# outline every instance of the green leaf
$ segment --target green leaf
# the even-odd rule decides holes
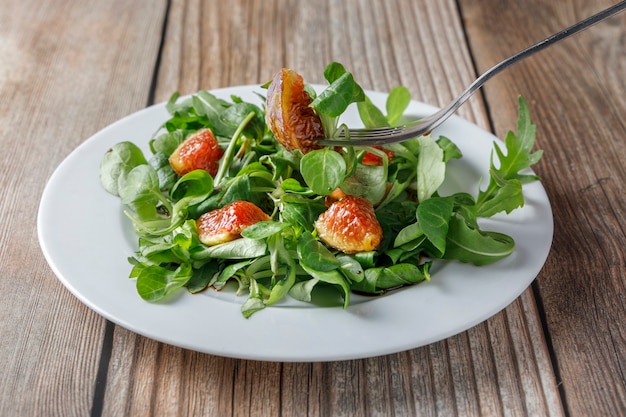
[[[176,205],[187,207],[193,205],[198,204],[205,200],[213,191],[213,179],[207,171],[199,169],[190,172],[186,174],[177,181],[170,193],[173,199],[176,200]]]
[[[370,268],[365,270],[365,279],[357,283],[353,283],[352,288],[354,290],[369,294],[378,294],[390,289],[407,285],[411,285],[429,278],[428,271],[428,263],[420,267],[413,264],[406,263],[402,263],[386,267],[380,267]]]
[[[324,76],[330,85],[337,80],[347,72],[342,64],[337,62],[332,62],[327,65],[324,71]]]
[[[403,115],[411,100],[411,95],[408,89],[402,86],[398,86],[391,89],[386,101],[387,121],[390,126],[396,126]]]
[[[159,200],[159,196],[161,195],[159,178],[156,172],[153,168],[147,165],[139,165],[134,168],[127,174],[123,183],[118,188],[119,195],[123,204],[143,204],[156,205]]]
[[[455,201],[451,198],[439,197],[434,197],[419,203],[417,210],[417,218],[423,232],[437,251],[434,255],[441,258],[446,249],[446,240],[448,232],[448,227]]]
[[[193,274],[185,286],[190,293],[197,293],[202,291],[206,289],[209,284],[214,276],[219,270],[219,265],[215,262],[209,262],[202,267],[197,269],[193,269]]]
[[[399,231],[396,237],[394,243],[394,247],[399,247],[422,237],[424,234],[420,225],[421,224],[417,222],[408,225]]]
[[[273,285],[270,293],[264,304],[271,305],[285,297],[296,281],[296,265],[295,261],[285,247],[283,237],[276,233],[267,239],[269,251],[272,259],[271,264],[274,280],[279,274],[279,263],[282,263],[286,268],[282,278]]]
[[[363,90],[355,81],[351,73],[346,72],[334,81],[314,99],[310,106],[315,109],[318,113],[322,113],[330,117],[338,117],[344,112],[351,103],[363,101],[365,97]]]
[[[192,275],[192,270],[190,264],[182,264],[176,270],[171,270],[155,265],[149,266],[141,270],[137,278],[136,285],[139,294],[145,301],[159,301],[183,286],[188,282]]]
[[[430,135],[418,137],[419,147],[416,184],[417,186],[417,196],[420,203],[428,199],[436,192],[443,182],[445,178],[445,163],[443,159],[443,151],[432,138]]]
[[[210,122],[210,126],[215,136],[229,137],[230,138],[237,129],[237,125],[233,123],[231,119],[224,118],[223,116],[226,111],[232,104],[224,100],[218,98],[212,94],[206,91],[199,91],[196,95],[192,96],[193,107],[198,115],[205,116]]]
[[[279,207],[280,209],[281,221],[286,222],[291,225],[298,228],[309,231],[313,230],[315,221],[319,216],[323,212],[328,208],[319,200],[310,200],[297,195],[286,194],[282,196]]]
[[[518,100],[519,104],[518,110],[517,135],[510,131],[505,136],[506,154],[496,143],[495,148],[501,166],[496,170],[506,179],[519,178],[519,171],[528,168],[538,162],[542,155],[542,151],[531,152],[535,144],[536,132],[536,126],[531,124],[529,110],[527,104],[520,96]]]
[[[343,307],[346,308],[349,306],[350,298],[350,293],[351,291],[350,286],[343,275],[337,270],[325,271],[320,271],[310,267],[305,264],[301,262],[300,265],[306,272],[314,278],[320,281],[338,286],[342,290],[344,299],[344,303]]]
[[[136,145],[130,142],[120,142],[112,147],[104,156],[101,162],[99,172],[100,182],[106,191],[114,195],[119,196],[119,185],[124,183],[126,177],[131,170],[140,165],[147,164],[147,161],[142,152]]]
[[[259,284],[253,278],[250,282],[250,294],[248,298],[241,307],[241,311],[244,317],[247,318],[251,317],[254,313],[261,310],[265,308],[265,304],[263,301]]]
[[[383,199],[387,191],[387,165],[373,166],[358,164],[353,174],[346,178],[340,185],[341,190],[347,194],[365,198],[375,205]],[[373,152],[382,152],[372,148]]]
[[[245,125],[244,133],[250,137],[259,139],[262,138],[265,130],[265,123],[264,114],[259,107],[250,103],[239,102],[225,109],[221,116],[221,120],[233,127],[234,127],[233,134],[240,124],[250,113],[254,113],[254,117]]]
[[[153,155],[149,160],[149,164],[156,172],[159,179],[159,188],[163,191],[171,189],[178,180],[178,176],[169,163],[168,155],[158,152]]]
[[[312,292],[314,288],[320,281],[320,280],[313,278],[304,281],[300,281],[293,285],[289,291],[289,295],[295,299],[306,302],[311,302],[312,298]]]
[[[368,97],[364,97],[366,98],[362,101],[357,102],[357,108],[361,119],[363,123],[365,128],[372,128],[389,126],[389,122],[385,116],[380,110],[379,108],[374,105]]]
[[[470,228],[462,218],[454,216],[449,223],[449,229],[444,259],[453,259],[480,266],[491,264],[510,255],[513,251],[515,247],[514,240],[509,236],[500,233],[492,232],[484,232],[474,228]]]
[[[336,269],[340,266],[340,262],[335,257],[325,246],[315,239],[310,232],[303,233],[298,241],[297,248],[298,255],[302,262],[303,262],[312,268],[319,271],[328,271]]]
[[[439,147],[444,151],[444,155],[443,159],[445,163],[446,162],[452,159],[458,159],[462,158],[462,153],[458,147],[449,139],[441,135],[436,141]]]
[[[288,178],[281,182],[281,189],[288,192],[300,194],[305,195],[312,194],[311,190],[307,187],[302,185],[299,181],[293,178]]]
[[[349,255],[341,255],[336,258],[340,263],[340,271],[350,280],[355,282],[359,282],[363,280],[365,276],[363,268],[359,262],[353,257]]]
[[[240,238],[235,240],[209,247],[204,246],[193,252],[191,254],[192,259],[199,261],[213,258],[218,259],[245,259],[254,258],[265,255],[267,252],[267,246],[264,241],[244,238]]]
[[[501,179],[498,182],[498,187],[491,195],[488,204],[484,203],[477,207],[476,216],[487,218],[492,216],[499,212],[505,211],[508,214],[514,210],[524,205],[524,199],[522,187],[522,183],[518,179],[507,180]],[[492,173],[492,178],[498,178],[498,173]]]
[[[189,207],[189,215],[195,219],[204,213],[224,206],[239,200],[251,201],[256,204],[252,191],[251,177],[247,176],[237,176],[228,179],[222,182],[220,190],[198,204]]]
[[[344,160],[340,154],[329,148],[325,148],[312,151],[303,156],[300,167],[302,176],[309,187],[316,193],[320,195],[327,195],[333,192],[343,181],[346,175],[346,165]]]
[[[154,154],[161,153],[168,157],[172,154],[177,147],[183,142],[185,138],[184,131],[180,130],[176,130],[176,131],[164,133],[158,136],[150,141],[150,146],[151,150]]]
[[[542,151],[531,152],[535,143],[536,127],[530,121],[529,110],[523,98],[519,96],[519,113],[517,125],[517,135],[510,131],[506,134],[505,143],[506,151],[494,143],[494,154],[492,154],[490,165],[490,179],[488,187],[484,190],[480,190],[477,199],[477,207],[476,212],[483,216],[490,216],[500,211],[504,211],[508,213],[524,204],[524,200],[519,185],[537,180],[538,176],[531,174],[525,174],[521,171],[526,170],[539,161],[542,155]],[[499,163],[493,159],[495,154]],[[507,202],[507,198],[512,198]]]
[[[263,239],[280,232],[284,230],[289,227],[289,224],[284,223],[271,220],[265,221],[258,222],[248,227],[242,231],[242,236],[250,239],[254,239],[258,240]]]

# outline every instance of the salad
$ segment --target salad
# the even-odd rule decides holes
[[[350,72],[334,61],[323,72],[329,86],[318,93],[293,70],[281,69],[271,81],[260,87],[266,90],[262,107],[233,96],[229,102],[203,90],[182,99],[175,92],[166,105],[171,116],[149,140],[151,155],[145,155],[136,144],[126,141],[115,144],[103,157],[100,166],[100,181],[105,190],[119,198],[138,237],[138,249],[130,258],[130,278],[135,279],[137,292],[145,301],[159,301],[178,291],[197,293],[210,288],[218,291],[233,283],[239,296],[247,297],[240,310],[245,318],[287,297],[307,302],[330,293],[338,295],[345,309],[353,293],[376,295],[431,279],[430,266],[439,260],[460,261],[480,266],[494,263],[514,252],[515,242],[509,235],[481,229],[478,219],[512,211],[524,205],[522,185],[539,179],[527,169],[540,160],[542,151],[533,151],[535,132],[526,103],[520,97],[517,133],[508,132],[502,148],[495,142],[484,187],[448,195],[439,194],[448,161],[463,155],[448,137],[425,135],[398,144],[371,147],[367,146],[324,147],[317,145],[317,138],[337,136],[348,129],[340,120],[347,107],[355,105],[365,127],[396,126],[407,122],[405,111],[411,99],[408,89],[399,86],[390,91],[384,111],[374,106]]]

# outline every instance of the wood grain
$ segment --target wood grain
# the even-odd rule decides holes
[[[0,231],[0,332],[2,339],[0,346],[0,416],[50,415],[85,416],[91,410],[105,320],[84,306],[61,285],[45,262],[37,241],[36,216],[40,196],[47,179],[64,157],[89,136],[120,117],[145,106],[159,44],[159,23],[165,10],[152,2],[134,2],[131,8],[126,2],[10,1],[4,1],[0,13],[0,112],[0,145],[5,151],[0,154],[0,179],[3,195],[0,199],[1,224]],[[147,21],[145,25],[134,25],[139,19]]]
[[[486,95],[497,132],[505,132],[504,121],[513,119],[512,96],[520,93],[530,102],[534,118],[538,124],[538,146],[545,150],[545,156],[537,169],[554,204],[555,234],[551,255],[536,284],[540,295],[567,409],[569,415],[623,415],[626,411],[626,383],[623,372],[626,354],[623,325],[625,321],[624,296],[625,257],[623,248],[626,234],[624,229],[626,178],[624,159],[626,152],[624,116],[626,112],[624,69],[626,65],[624,28],[626,15],[622,14],[520,64],[486,87]],[[484,1],[462,2],[468,34],[477,61],[483,70],[505,56],[612,4],[606,1],[593,2],[573,1],[564,4],[538,0],[526,2],[522,8],[541,11],[524,21],[519,21],[519,4],[502,5]],[[538,18],[542,13],[556,17],[549,20]],[[516,33],[507,29],[516,26]],[[589,337],[591,328],[595,336]]]

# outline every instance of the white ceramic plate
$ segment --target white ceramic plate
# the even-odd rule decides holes
[[[516,240],[517,248],[511,256],[491,266],[478,267],[452,262],[435,264],[431,281],[375,298],[355,298],[347,310],[337,307],[319,307],[290,301],[262,310],[246,320],[240,313],[241,300],[230,293],[210,290],[194,295],[182,291],[179,296],[162,303],[146,303],[136,293],[134,280],[128,278],[130,267],[126,259],[136,250],[136,241],[130,225],[123,214],[119,199],[105,192],[99,182],[98,174],[100,161],[105,152],[118,141],[130,140],[141,146],[148,156],[147,144],[153,133],[168,117],[164,104],[158,104],[133,114],[109,126],[88,139],[65,159],[51,177],[43,193],[38,214],[38,234],[44,255],[61,282],[85,304],[109,320],[132,331],[162,342],[206,353],[238,358],[279,361],[324,361],[363,358],[402,351],[435,342],[463,331],[485,320],[503,309],[524,291],[535,278],[546,260],[551,245],[553,226],[551,207],[543,187],[537,182],[524,186],[526,205],[508,216],[498,216],[483,223],[486,229],[509,234]],[[443,189],[450,192],[463,190],[475,192],[480,181],[486,178],[490,154],[495,137],[474,125],[457,117],[453,117],[435,132],[453,140],[464,153],[463,159],[451,161]],[[229,99],[232,94],[251,102],[260,103],[253,91],[264,93],[258,86],[241,86],[213,91],[218,97]],[[430,114],[435,108],[413,101],[407,113],[417,115]],[[374,103],[383,108],[386,94],[367,92]],[[350,126],[359,124],[355,111],[344,119]]]

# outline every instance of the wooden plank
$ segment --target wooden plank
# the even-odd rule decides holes
[[[259,363],[198,354],[149,341],[117,327],[105,399],[104,415],[184,415],[189,409],[211,415],[369,415],[373,414],[464,415],[523,415],[531,411],[541,415],[561,415],[560,403],[532,292],[528,291],[504,312],[458,336],[418,349],[377,358],[327,363]],[[165,101],[174,90],[186,94],[202,89],[264,82],[283,65],[301,71],[309,82],[323,82],[322,70],[330,60],[341,61],[365,87],[385,91],[398,84],[406,85],[417,99],[441,106],[469,84],[475,75],[464,37],[461,18],[453,1],[396,2],[356,1],[282,2],[257,0],[224,2],[172,1],[154,101]],[[460,114],[486,128],[489,121],[480,95],[462,109]],[[514,117],[507,119],[507,127],[514,127]]]
[[[546,153],[537,169],[554,204],[555,232],[552,252],[546,266],[538,278],[537,284],[568,414],[573,416],[602,415],[623,415],[626,411],[626,383],[623,372],[626,341],[622,324],[626,317],[624,298],[626,208],[623,197],[626,190],[626,169],[623,162],[626,151],[624,117],[626,113],[626,87],[623,76],[626,65],[624,46],[626,15],[623,13],[513,68],[496,79],[486,88],[486,95],[497,131],[502,134],[514,118],[513,98],[521,93],[530,104],[533,118],[538,125],[538,144]],[[467,25],[468,34],[479,68],[483,71],[507,55],[614,3],[609,1],[586,2],[574,0],[563,2],[532,0],[519,4],[482,0],[461,2]]]
[[[89,415],[92,404],[105,320],[84,306],[61,285],[45,262],[37,241],[36,220],[39,198],[48,177],[65,156],[89,136],[105,125],[145,105],[157,52],[163,6],[149,1],[128,3],[124,1],[89,2],[4,0],[0,14],[0,126],[0,144],[4,150],[0,156],[0,174],[3,196],[0,200],[0,305],[0,332],[2,339],[0,346],[0,415],[21,416],[48,415],[81,416]]]

